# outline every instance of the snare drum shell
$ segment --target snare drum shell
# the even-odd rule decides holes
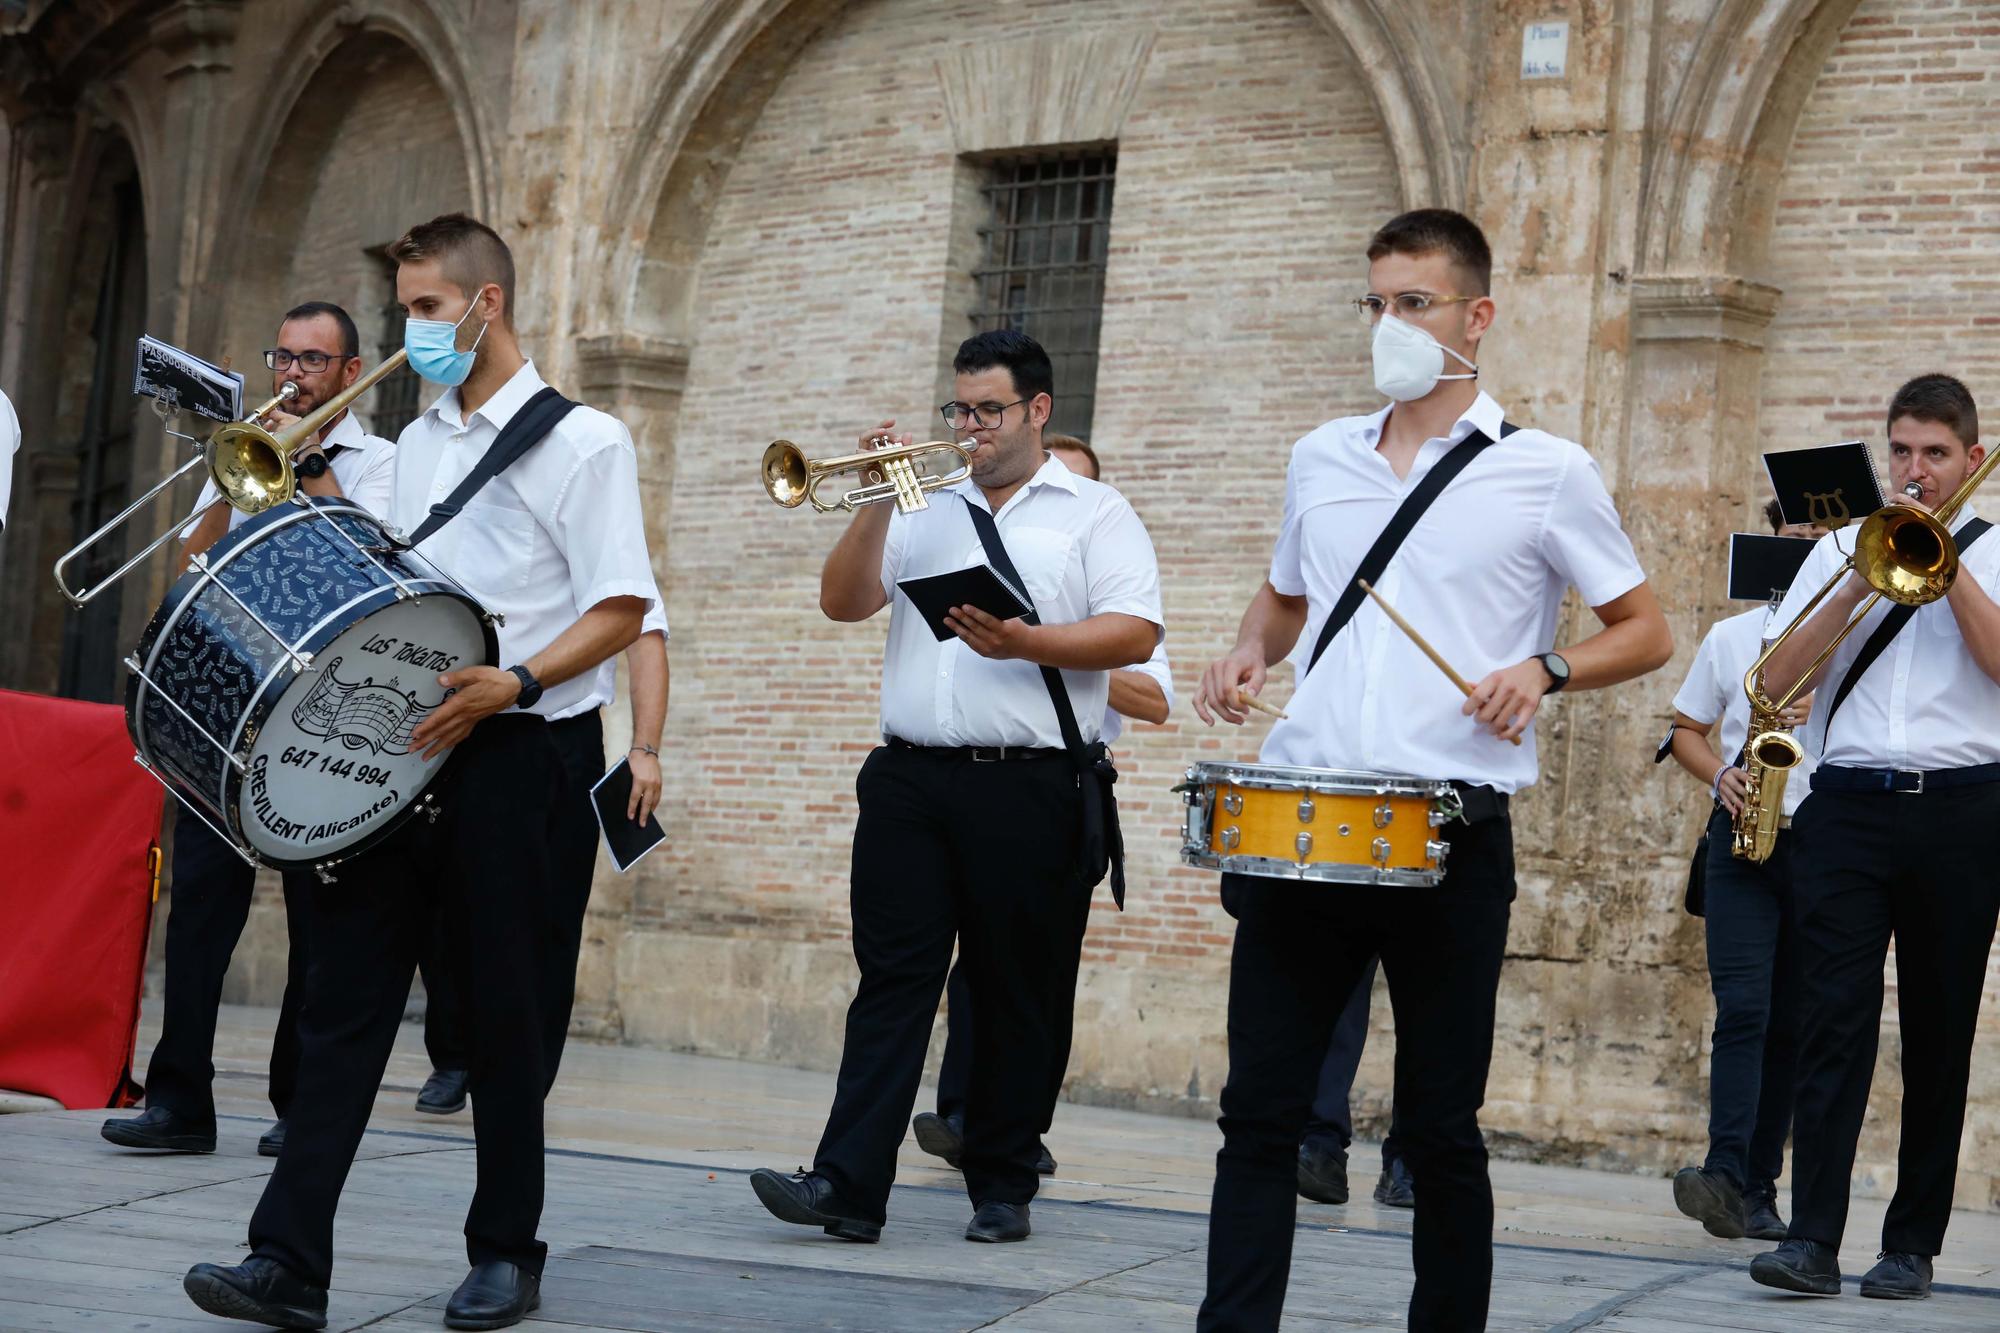
[[[1454,790],[1448,782],[1396,775],[1203,761],[1187,769],[1187,813],[1182,860],[1191,865],[1265,877],[1350,883],[1428,886],[1442,881],[1445,850],[1438,838],[1435,813]]]
[[[391,835],[419,806],[418,796],[439,768],[432,763],[397,805],[347,841],[330,840],[299,855],[277,854],[248,837],[244,821],[245,772],[200,734],[195,722],[247,767],[260,734],[310,687],[309,675],[296,670],[284,643],[313,660],[338,638],[387,609],[419,602],[456,622],[455,638],[477,646],[478,661],[458,665],[497,664],[497,636],[477,601],[419,557],[393,548],[387,529],[367,511],[341,498],[301,497],[301,502],[277,506],[228,532],[207,554],[208,571],[191,569],[175,582],[148,625],[135,656],[150,685],[136,673],[127,680],[127,726],[141,758],[180,799],[194,801],[218,828],[265,864],[281,870],[311,868],[356,855]],[[325,519],[374,556],[370,560],[315,519]],[[247,612],[216,584],[219,577],[250,608]],[[404,598],[384,568],[400,579],[414,598]]]

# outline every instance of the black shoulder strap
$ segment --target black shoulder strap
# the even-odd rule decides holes
[[[1827,711],[1822,737],[1828,734],[1836,712],[1862,676],[1913,617],[1918,608],[1906,605],[1897,605],[1888,612],[1863,646],[1839,684]],[[1993,526],[1985,518],[1975,517],[1960,528],[1954,535],[1955,545],[1961,554]]]
[[[577,404],[546,385],[516,411],[478,462],[446,500],[431,506],[428,516],[408,539],[410,547],[420,545],[459,513],[484,486],[545,437]]]
[[[1030,605],[1023,619],[1030,625],[1040,625],[1039,617],[1027,590],[1002,541],[993,516],[985,509],[966,498],[966,506],[989,560],[995,568]],[[1071,703],[1058,671],[1043,664],[1039,668],[1055,709],[1064,744],[1080,772],[1085,763],[1084,746]]]
[[[1476,429],[1435,464],[1399,506],[1389,522],[1362,559],[1322,627],[1306,670],[1311,670],[1343,627],[1349,622],[1365,596],[1359,585],[1363,581],[1375,585],[1404,540],[1445,487],[1495,440]],[[1504,439],[1519,428],[1503,421],[1499,438]]]

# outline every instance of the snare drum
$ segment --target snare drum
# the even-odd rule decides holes
[[[344,498],[302,497],[259,514],[228,533],[174,584],[128,660],[127,722],[140,761],[253,863],[320,872],[380,841],[428,800],[423,791],[445,757],[427,761],[409,748],[412,730],[444,701],[440,673],[498,660],[492,619],[467,592],[421,557],[399,546],[375,517]]]
[[[1255,876],[1328,882],[1428,886],[1442,881],[1448,846],[1435,832],[1460,813],[1458,792],[1446,781],[1335,770],[1201,761],[1188,768],[1180,790],[1187,804],[1182,859],[1186,864]]]

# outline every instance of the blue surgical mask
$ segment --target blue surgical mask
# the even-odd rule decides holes
[[[405,347],[408,365],[424,380],[448,386],[460,386],[469,375],[475,360],[476,350],[488,326],[485,321],[471,349],[459,352],[455,344],[457,329],[476,307],[476,302],[455,322],[408,318],[405,329]]]

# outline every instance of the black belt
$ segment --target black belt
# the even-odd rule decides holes
[[[1811,773],[1811,789],[1818,792],[1922,794],[1927,791],[1961,788],[2000,782],[2000,762],[1956,768],[1926,771],[1820,765]]]
[[[558,719],[552,719],[550,725],[554,728],[568,730],[574,725],[587,725],[601,723],[601,705],[587,710],[581,713]]]
[[[979,762],[993,762],[1068,757],[1067,750],[1060,748],[1011,746],[976,746],[946,747],[917,745],[892,736],[884,739],[889,748],[907,751],[938,758],[961,758]]]
[[[1509,796],[1489,786],[1473,785],[1454,781],[1452,785],[1458,793],[1462,808],[1462,817],[1465,823],[1472,824],[1491,819],[1504,817],[1508,814]]]

